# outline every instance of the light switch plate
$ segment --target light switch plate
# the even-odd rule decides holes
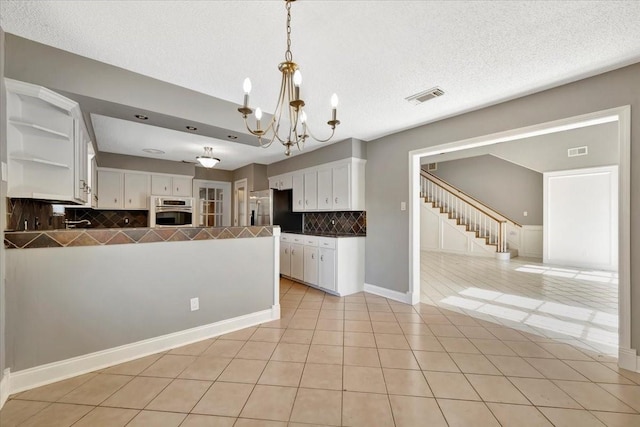
[[[401,208],[400,206],[401,211],[406,211],[406,202],[401,202]]]
[[[197,297],[195,298],[191,298],[190,301],[190,305],[191,311],[195,311],[199,310],[199,298]]]
[[[6,162],[2,162],[1,165],[1,177],[2,181],[6,182],[8,179],[8,171],[7,169],[8,167]]]

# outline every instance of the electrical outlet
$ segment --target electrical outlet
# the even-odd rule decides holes
[[[127,225],[130,223],[130,219],[127,217],[125,217],[124,220],[124,224]]]
[[[195,298],[191,298],[190,301],[190,307],[191,311],[195,311],[199,310],[199,298],[197,297]]]
[[[401,202],[401,208],[400,206],[401,211],[406,211],[406,202]]]
[[[527,217],[528,216],[528,212],[526,211],[524,211],[523,214],[523,216]]]

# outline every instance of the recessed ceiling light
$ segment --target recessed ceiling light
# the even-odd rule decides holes
[[[192,131],[196,131],[197,129],[196,127],[190,126],[186,126],[186,129]]]
[[[136,114],[135,117],[140,120],[148,120],[148,116],[147,116],[140,114]]]
[[[227,135],[228,140],[229,139],[235,140],[239,137],[235,135]]]
[[[141,151],[151,154],[165,154],[165,152],[161,150],[158,149],[146,148]]]

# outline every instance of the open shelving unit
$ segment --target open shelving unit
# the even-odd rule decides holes
[[[88,197],[87,186],[87,134],[78,103],[40,86],[5,78],[7,93],[7,106],[8,196],[14,198],[30,198],[77,204],[86,202]]]

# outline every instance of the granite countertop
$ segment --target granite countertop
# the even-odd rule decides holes
[[[341,233],[333,232],[325,232],[293,231],[283,231],[283,233],[293,234],[306,235],[324,237],[338,238],[351,237],[366,237],[366,234]]]

